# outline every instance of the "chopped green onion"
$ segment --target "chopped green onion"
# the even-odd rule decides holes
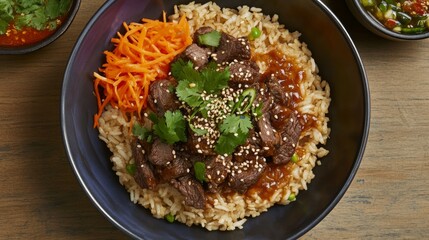
[[[402,28],[401,32],[403,33],[410,34],[414,34],[421,33],[425,31],[425,28],[423,27],[417,27],[413,28]]]
[[[296,195],[292,193],[291,193],[288,198],[289,201],[295,201],[296,199]]]
[[[296,152],[292,155],[291,160],[292,162],[297,163],[299,161],[299,157],[297,153]]]
[[[255,40],[255,39],[260,37],[262,33],[260,29],[256,27],[253,27],[251,30],[251,31],[249,35],[249,39],[251,40]]]
[[[205,171],[206,171],[205,167],[205,163],[197,161],[197,162],[194,163],[194,171],[196,179],[200,181],[201,182],[205,181]]]
[[[170,214],[172,213],[167,213],[169,214],[165,215],[165,218],[168,222],[173,223],[175,219],[174,215]]]
[[[126,167],[127,172],[131,175],[134,175],[136,171],[136,165],[134,164],[127,164]]]
[[[378,7],[379,7],[379,8],[383,13],[387,11],[388,5],[385,1],[381,1],[381,2]]]
[[[200,44],[208,46],[217,47],[219,46],[221,35],[221,33],[215,30],[211,32],[205,34],[199,35],[198,40]]]
[[[373,0],[361,0],[362,5],[365,7],[371,7],[376,5],[375,1]]]

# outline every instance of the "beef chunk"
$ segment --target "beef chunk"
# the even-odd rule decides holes
[[[299,121],[295,112],[290,112],[290,114],[286,121],[283,129],[281,129],[281,143],[274,156],[272,157],[273,163],[278,164],[284,164],[289,162],[296,149],[297,144],[301,133],[301,125]]]
[[[250,60],[251,56],[251,52],[248,40],[244,37],[240,38],[236,38],[232,36],[225,33],[221,33],[221,37],[219,46],[214,56],[215,61],[220,64],[231,62],[235,60],[240,61],[246,60]]]
[[[245,161],[241,162],[234,162],[233,166],[231,167],[231,171],[228,178],[228,186],[234,190],[240,193],[245,193],[249,187],[256,183],[266,166],[265,159],[259,156],[249,155]]]
[[[178,152],[175,158],[168,164],[167,164],[163,167],[158,168],[158,173],[164,181],[169,181],[172,179],[180,177],[185,175],[189,173],[191,168],[192,168],[192,163],[190,162],[188,154],[182,152]]]
[[[261,146],[264,153],[264,156],[271,156],[273,155],[275,150],[280,142],[280,137],[279,133],[275,130],[271,124],[270,119],[269,113],[264,113],[258,121],[259,133],[262,142]]]
[[[290,103],[291,99],[289,95],[288,95],[283,87],[277,78],[273,76],[270,76],[267,81],[267,85],[271,93],[275,99],[275,101],[280,103],[285,106],[288,106]]]
[[[203,48],[194,43],[187,47],[185,51],[180,55],[180,58],[184,59],[186,61],[190,61],[194,64],[194,68],[195,67],[201,68],[208,63],[210,50],[206,48]]]
[[[146,159],[145,156],[145,150],[143,149],[145,145],[139,140],[135,139],[132,144],[132,151],[135,162],[136,167],[136,171],[133,177],[139,186],[143,188],[153,189],[155,188],[157,184],[157,180],[154,174],[152,167]]]
[[[195,208],[202,209],[205,207],[206,201],[204,193],[204,190],[201,184],[195,179],[190,175],[188,174],[177,179],[173,179],[172,178],[171,183],[185,198],[185,204],[189,206],[191,206]]]
[[[255,62],[251,61],[242,61],[238,62],[232,62],[229,66],[231,76],[230,83],[232,83],[236,85],[241,84],[245,84],[250,85],[258,81],[260,77],[259,68],[257,64]]]
[[[150,150],[148,154],[148,160],[153,164],[159,166],[164,166],[170,162],[174,159],[173,152],[173,146],[163,142],[159,139],[155,139],[152,144]]]
[[[228,175],[229,168],[230,168],[232,164],[231,160],[233,160],[231,156],[226,157],[219,155],[215,156],[211,156],[206,159],[205,162],[206,167],[205,178],[207,181],[209,190],[213,192],[216,192],[217,186],[222,183],[224,182]]]
[[[169,90],[177,85],[176,80],[172,79],[163,79],[152,82],[150,86],[150,93],[148,99],[148,103],[151,109],[159,116],[163,116],[166,111],[170,110],[174,110],[179,108],[180,104],[175,94]]]
[[[195,134],[190,128],[188,131],[188,143],[187,147],[191,152],[205,155],[209,155],[211,156],[216,155],[216,153],[213,148],[209,145],[206,138],[196,135]]]
[[[196,30],[193,36],[193,42],[195,43],[199,43],[199,36],[214,31],[214,29],[210,27],[206,26],[202,27],[200,27],[200,28]]]

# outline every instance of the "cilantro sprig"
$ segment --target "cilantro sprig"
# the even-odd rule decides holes
[[[149,119],[154,123],[152,130],[144,127],[138,123],[134,124],[132,130],[132,134],[136,137],[143,141],[150,143],[153,141],[153,135],[155,135],[170,145],[180,141],[185,142],[187,141],[186,132],[186,121],[180,110],[173,111],[175,112],[167,111],[161,118],[152,113],[149,115]]]
[[[197,108],[204,103],[202,96],[203,93],[210,94],[217,94],[224,88],[228,86],[228,82],[230,77],[230,73],[228,68],[221,70],[217,70],[217,65],[213,62],[209,63],[201,72],[194,69],[193,63],[190,61],[185,62],[183,59],[179,59],[171,65],[171,70],[172,76],[176,78],[179,82],[176,88],[176,94],[180,100],[184,102],[193,108]]]
[[[154,114],[149,114],[149,118],[154,122],[153,131],[160,139],[171,145],[175,143],[180,141],[185,142],[187,141],[186,132],[186,121],[180,110],[173,111],[175,112],[167,111],[164,115],[164,117],[158,117]]]
[[[248,136],[249,131],[253,126],[250,117],[246,115],[238,115],[232,114],[227,116],[219,127],[221,134],[215,146],[215,151],[220,154],[229,154],[233,153],[236,147],[245,143]]]
[[[26,26],[31,27],[37,30],[42,30],[47,29],[54,30],[57,26],[57,18],[66,14],[70,8],[72,1],[70,0],[0,0],[0,34],[4,34],[10,22],[14,21],[15,29],[20,30]]]

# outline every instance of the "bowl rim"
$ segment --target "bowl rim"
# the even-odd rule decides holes
[[[46,38],[40,41],[30,45],[27,45],[15,47],[1,47],[0,45],[0,54],[6,54],[4,55],[11,54],[24,54],[32,52],[42,48],[48,45],[53,42],[66,32],[69,27],[73,21],[80,7],[81,1],[82,0],[73,0],[69,11],[66,19],[62,25],[57,29],[56,28],[55,32]]]
[[[356,14],[359,14],[358,20],[364,21],[367,24],[371,26],[370,30],[375,31],[376,34],[382,34],[382,36],[387,36],[391,39],[408,40],[419,40],[429,38],[429,29],[427,32],[416,34],[403,34],[392,31],[383,26],[381,23],[370,14],[367,11],[362,5],[359,0],[347,0],[346,2],[350,3],[351,2],[353,4],[354,8],[358,12],[352,11]]]
[[[363,63],[356,47],[351,37],[341,22],[331,10],[320,0],[310,0],[330,18],[342,34],[352,53],[358,66],[361,77],[361,83],[364,94],[363,98],[364,106],[364,115],[362,133],[359,149],[352,168],[346,180],[338,193],[321,213],[307,225],[299,230],[294,234],[290,236],[290,239],[296,239],[302,236],[313,228],[329,214],[342,198],[352,182],[358,170],[362,160],[366,146],[368,138],[370,126],[370,93],[368,80]],[[110,6],[116,2],[115,0],[107,0],[95,13],[91,18],[82,31],[77,40],[70,55],[64,75],[62,85],[60,111],[61,117],[62,136],[67,157],[77,178],[79,183],[98,210],[115,226],[129,236],[136,239],[142,238],[129,230],[110,215],[92,194],[79,172],[75,160],[72,156],[71,147],[68,140],[69,133],[66,128],[66,123],[65,119],[66,113],[65,98],[68,82],[71,81],[68,76],[71,74],[71,62],[73,62],[86,35],[98,19]]]

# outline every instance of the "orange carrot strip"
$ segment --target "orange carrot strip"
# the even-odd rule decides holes
[[[99,70],[100,73],[94,73],[94,94],[96,95],[98,110],[94,117],[94,127],[98,127],[98,121],[107,104],[119,109],[128,120],[132,116],[141,117],[141,111],[147,107],[147,100],[149,92],[150,83],[158,79],[167,77],[169,70],[169,63],[189,45],[192,43],[188,22],[184,16],[180,19],[178,23],[168,22],[164,11],[162,21],[147,19],[142,19],[142,23],[123,23],[125,33],[117,33],[117,37],[110,39],[115,48],[111,51],[105,51],[106,61]]]

